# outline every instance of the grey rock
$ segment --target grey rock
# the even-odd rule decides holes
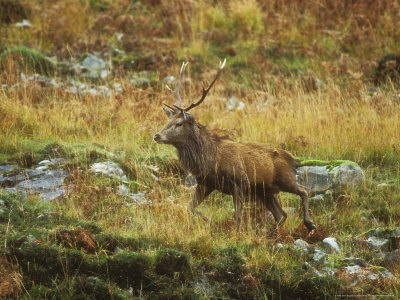
[[[310,248],[310,245],[308,243],[301,239],[297,239],[293,244],[294,249],[298,249],[302,251],[301,252],[305,254],[306,253],[307,253]]]
[[[364,180],[364,174],[361,168],[355,164],[347,162],[333,168],[329,173],[333,176],[334,180],[333,179],[334,188],[339,188],[339,189],[359,186]]]
[[[121,180],[127,180],[127,178],[122,169],[115,163],[111,161],[106,161],[104,162],[95,163],[90,167],[90,171],[96,174],[100,174],[104,175]]]
[[[0,165],[0,174],[2,173],[6,173],[10,172],[15,169],[18,168],[18,165]]]
[[[135,205],[151,204],[151,201],[147,199],[146,200],[145,194],[147,193],[143,192],[135,193],[131,193],[129,189],[126,185],[123,184],[118,187],[118,190],[119,194],[125,197],[127,197],[133,202],[124,202],[124,204],[128,206]]]
[[[32,24],[29,22],[30,21],[25,19],[20,22],[18,22],[14,25],[17,27],[32,27]]]
[[[145,77],[133,76],[131,80],[131,83],[136,87],[147,87],[151,84],[150,83],[149,79]]]
[[[332,252],[333,251],[337,253],[340,253],[340,249],[337,243],[335,238],[331,237],[326,237],[322,242],[323,245],[325,249]]]
[[[230,97],[226,104],[226,109],[230,111],[237,110],[243,110],[245,106],[244,102],[240,101],[239,101],[237,97]]]
[[[117,253],[115,254],[126,252],[121,248],[117,247],[114,249],[114,253]]]
[[[377,250],[388,251],[389,249],[389,239],[379,237],[375,236],[370,236],[366,241],[372,250]]]
[[[88,53],[83,59],[82,61],[77,64],[79,68],[80,68],[82,72],[84,77],[93,78],[101,78],[103,79],[107,77],[110,73],[108,65],[105,61],[99,58],[92,54]]]
[[[371,282],[375,282],[377,285],[381,280],[385,280],[389,279],[391,280],[395,279],[395,278],[392,273],[386,270],[382,270],[382,271],[367,269],[358,265],[353,265],[355,266],[348,266],[343,268],[343,271],[349,275],[348,277],[351,282],[351,286],[354,286],[361,282],[363,282],[367,280]]]
[[[145,192],[141,192],[133,194],[130,195],[130,199],[133,200],[136,205],[149,204],[151,204],[151,201],[146,199],[145,194]]]
[[[378,188],[384,188],[393,187],[394,185],[395,184],[391,182],[387,183],[389,182],[383,182],[377,185]]]
[[[38,241],[36,237],[31,234],[30,233],[27,237],[27,242],[30,244],[34,244]]]
[[[63,158],[53,158],[49,160],[43,160],[38,163],[39,166],[44,166],[48,167],[49,166],[53,166],[65,163],[67,161]]]
[[[358,186],[364,181],[364,175],[362,169],[355,164],[350,162],[345,162],[340,165],[335,167],[330,171],[327,166],[305,166],[297,168],[296,178],[299,183],[307,187],[311,192],[320,193],[330,190],[339,190]]]
[[[176,77],[174,76],[167,76],[163,78],[163,83],[168,84],[168,85],[175,84],[176,82]]]
[[[197,181],[195,177],[190,173],[185,177],[184,181],[184,185],[187,187],[191,187],[197,184]]]
[[[15,188],[16,191],[20,192],[24,195],[33,194],[37,194],[41,197],[44,202],[50,201],[64,195],[66,191],[63,187],[64,180],[68,177],[68,173],[62,169],[55,170],[51,170],[47,172],[43,175],[36,178],[31,179],[27,179],[18,183]]]
[[[318,194],[312,197],[308,199],[310,200],[315,200],[317,201],[324,200],[324,195],[322,194]]]
[[[296,173],[297,171],[296,178],[300,184],[305,186],[312,191],[318,193],[323,192],[327,190],[332,186],[333,182],[333,178],[329,174],[328,169],[324,166],[306,166],[297,168]]]
[[[313,253],[313,261],[317,264],[325,264],[326,262],[326,253],[324,251],[317,249],[315,249]]]

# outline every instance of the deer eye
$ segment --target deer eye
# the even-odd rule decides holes
[[[181,121],[177,123],[176,122],[175,126],[178,127],[183,125],[183,121]]]

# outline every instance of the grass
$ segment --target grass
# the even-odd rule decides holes
[[[0,24],[0,42],[8,49],[35,49],[21,68],[8,60],[0,76],[2,82],[10,85],[20,82],[20,72],[38,72],[37,68],[25,70],[40,55],[75,60],[83,54],[98,51],[107,52],[116,47],[125,51],[129,66],[124,70],[124,56],[114,59],[115,73],[104,85],[120,82],[125,92],[108,97],[78,96],[65,90],[27,84],[11,89],[0,89],[0,163],[23,163],[29,154],[33,163],[51,157],[65,157],[72,193],[61,201],[44,205],[34,198],[23,204],[13,196],[1,194],[0,199],[9,204],[0,216],[0,245],[7,239],[16,245],[0,251],[8,256],[7,263],[0,259],[0,267],[14,275],[16,293],[26,298],[50,298],[65,294],[67,299],[77,295],[109,294],[111,298],[128,298],[126,284],[119,278],[102,277],[102,268],[114,259],[123,264],[140,257],[148,268],[143,277],[148,286],[135,285],[134,296],[156,299],[157,293],[166,297],[205,299],[215,297],[271,299],[329,297],[335,294],[349,292],[360,295],[370,292],[399,295],[398,287],[390,283],[382,283],[379,287],[363,286],[348,287],[345,282],[329,276],[319,278],[303,266],[309,257],[299,256],[291,247],[277,248],[271,221],[255,222],[250,215],[244,222],[245,230],[238,234],[235,229],[232,199],[215,192],[197,209],[210,218],[210,224],[188,214],[186,209],[193,191],[183,186],[184,173],[177,162],[173,147],[154,144],[151,137],[167,123],[161,104],[176,101],[160,81],[167,75],[177,75],[181,61],[189,61],[187,78],[181,91],[185,104],[201,95],[201,84],[213,78],[219,60],[227,56],[227,66],[205,102],[193,112],[195,118],[210,129],[230,135],[234,140],[271,143],[311,162],[320,161],[352,160],[363,168],[367,180],[360,188],[322,201],[309,201],[312,218],[328,235],[336,238],[342,250],[341,255],[329,256],[330,264],[338,266],[344,257],[363,257],[371,267],[382,263],[370,252],[354,242],[357,236],[377,227],[397,227],[400,212],[397,202],[400,196],[400,124],[399,85],[395,81],[373,86],[373,72],[379,58],[388,53],[399,53],[400,46],[395,1],[385,0],[368,5],[361,1],[348,4],[343,1],[304,2],[286,1],[225,1],[215,5],[210,1],[150,1],[104,0],[42,5],[37,0],[30,3],[32,28],[21,29],[5,24]],[[130,205],[115,192],[119,182],[94,176],[88,171],[90,164],[108,158],[118,161],[128,176],[132,192],[145,192],[152,204],[141,206]],[[26,254],[8,252],[18,250],[19,237],[24,240],[30,233],[40,240],[38,247],[50,253],[55,265],[65,266],[71,256],[79,258],[67,273],[55,267],[58,277],[53,283],[48,282],[39,262],[29,271],[25,265],[33,263]],[[94,255],[57,244],[53,233],[61,228],[79,226],[94,231],[98,247]],[[288,243],[301,235],[302,216],[299,197],[281,194],[282,206],[297,208],[284,225],[282,241]],[[128,76],[144,69],[155,74],[149,87],[133,87]],[[234,95],[246,104],[242,111],[226,112],[224,100]],[[304,79],[321,80],[322,87],[305,88]],[[164,260],[183,269],[165,271],[159,262]],[[116,247],[123,249],[129,258],[114,254]],[[33,217],[42,214],[49,218],[45,223]],[[380,182],[392,182],[392,186],[377,188]],[[69,78],[57,73],[56,80],[64,81]],[[91,264],[98,255],[99,266]],[[37,17],[38,10],[43,11],[44,18]],[[138,21],[129,27],[130,17]],[[43,281],[36,285],[35,276]],[[124,33],[120,40],[115,33]],[[210,282],[202,281],[205,275]]]

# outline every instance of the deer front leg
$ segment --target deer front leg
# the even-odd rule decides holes
[[[209,219],[202,214],[202,213],[195,211],[196,207],[201,204],[204,199],[210,194],[212,190],[208,188],[205,184],[199,184],[201,183],[197,184],[195,192],[189,205],[188,209],[191,214],[198,213],[205,221],[209,222]]]

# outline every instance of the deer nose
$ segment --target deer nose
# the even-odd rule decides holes
[[[153,138],[154,141],[158,141],[160,139],[160,135],[159,134],[155,134]]]

